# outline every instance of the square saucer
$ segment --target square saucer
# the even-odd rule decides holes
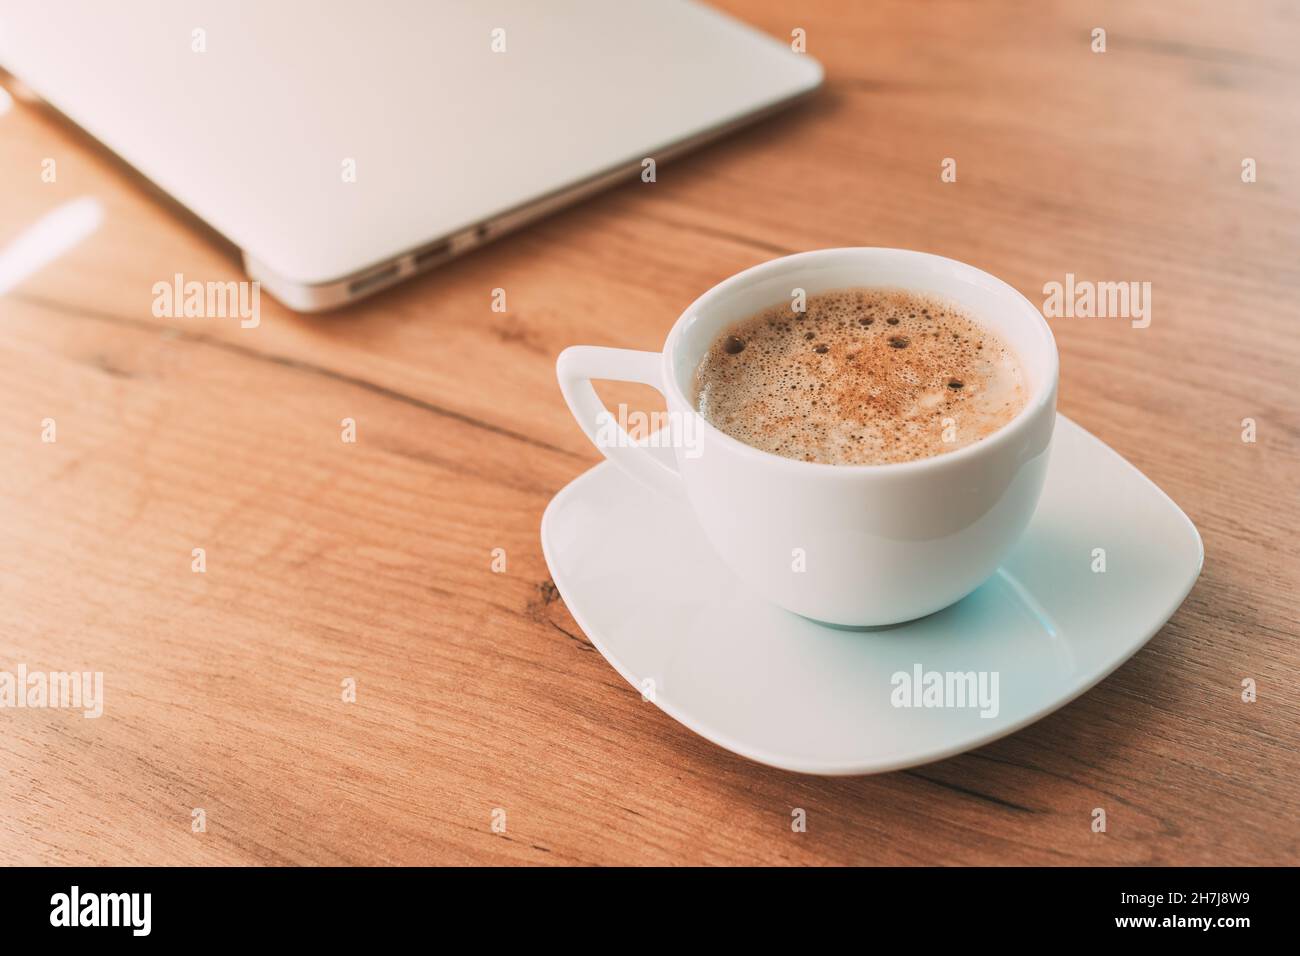
[[[1064,416],[1058,416],[1045,486],[1030,528],[996,574],[965,599],[926,618],[885,628],[842,629],[816,623],[776,607],[738,580],[714,553],[683,500],[657,495],[606,461],[575,479],[552,499],[542,519],[542,546],[555,586],[590,641],[632,686],[680,723],[720,746],[763,764],[810,774],[855,775],[902,769],[952,756],[1012,733],[1082,695],[1139,650],[1177,610],[1199,575],[1203,557],[1201,538],[1191,521],[1158,487],[1110,448]],[[985,693],[965,696],[955,675],[968,675]]]

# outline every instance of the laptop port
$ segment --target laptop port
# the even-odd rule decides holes
[[[393,263],[377,271],[361,277],[350,282],[348,288],[350,294],[355,295],[388,283],[398,276],[399,268],[397,263]]]
[[[446,257],[450,251],[451,245],[450,240],[445,240],[419,251],[413,258],[414,269],[418,271],[429,267]]]

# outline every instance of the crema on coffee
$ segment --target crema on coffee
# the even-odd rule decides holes
[[[1014,418],[1026,404],[1027,390],[1021,365],[1009,345],[954,304],[910,291],[875,287],[837,290],[807,298],[805,309],[797,312],[789,301],[775,305],[724,330],[712,344],[695,373],[695,407],[717,429],[753,447],[792,459],[840,465],[888,464],[935,456],[969,445],[995,432]]]

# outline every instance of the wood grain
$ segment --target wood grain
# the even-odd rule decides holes
[[[0,861],[11,863],[1259,864],[1296,861],[1300,804],[1297,611],[1300,322],[1300,19],[1284,3],[806,3],[726,1],[721,6],[779,38],[802,26],[829,79],[816,101],[617,189],[341,314],[298,317],[264,298],[261,327],[151,316],[152,283],[173,276],[239,279],[237,263],[63,124],[25,103],[0,116],[0,248],[61,203],[90,195],[105,211],[96,233],[0,298],[0,669],[103,670],[106,714],[94,721],[60,710],[0,710]],[[980,265],[1040,302],[1044,283],[1065,277],[1153,283],[1153,324],[1063,319],[1053,322],[1062,356],[1061,409],[1149,474],[1194,519],[1206,542],[1205,572],[1186,603],[1141,653],[1085,697],[1012,737],[940,764],[871,778],[824,780],[765,769],[712,746],[640,699],[588,644],[549,582],[537,535],[547,500],[598,458],[571,420],[554,384],[554,356],[576,342],[654,349],[686,303],[728,274],[785,252],[856,243],[920,248]],[[808,833],[791,833],[790,808],[807,808]],[[958,160],[958,182],[939,181],[942,158]],[[1094,26],[1107,29],[1107,53],[1090,52]],[[506,549],[508,572],[491,573],[491,549]],[[193,547],[206,548],[207,573],[190,572]],[[340,441],[342,418],[357,420],[357,443]],[[1244,677],[1258,681],[1258,702],[1240,701]],[[1242,183],[1242,158],[1257,160],[1258,182]],[[489,310],[495,287],[507,289],[508,312]],[[1107,834],[1089,829],[1096,806],[1108,812]],[[57,443],[41,442],[42,419],[57,420]],[[191,809],[206,810],[207,833],[191,832]],[[1256,419],[1258,442],[1242,443],[1242,419]],[[58,159],[57,182],[39,179],[46,157]],[[496,807],[507,811],[507,833],[491,832]],[[340,700],[346,677],[357,680],[356,703]]]

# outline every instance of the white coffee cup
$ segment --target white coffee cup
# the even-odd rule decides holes
[[[1058,356],[1051,329],[1035,307],[1011,286],[971,265],[916,251],[881,248],[843,248],[812,251],[770,261],[730,277],[698,298],[673,325],[661,353],[594,347],[570,347],[559,356],[556,369],[564,396],[579,425],[608,458],[635,478],[664,493],[685,496],[708,540],[731,569],[760,595],[791,611],[821,622],[847,626],[886,625],[924,616],[962,599],[991,575],[1030,522],[1042,488],[1056,415]],[[835,289],[867,286],[899,288],[936,295],[960,305],[976,322],[993,330],[1012,348],[1022,365],[1028,392],[1027,404],[1011,422],[981,440],[938,456],[884,465],[832,465],[787,459],[746,445],[711,426],[694,410],[693,374],[711,343],[729,325],[782,301],[791,302],[797,288],[809,296]],[[664,394],[674,431],[670,441],[634,442],[620,429],[617,440],[609,440],[610,417],[591,385],[593,378],[651,384]]]

